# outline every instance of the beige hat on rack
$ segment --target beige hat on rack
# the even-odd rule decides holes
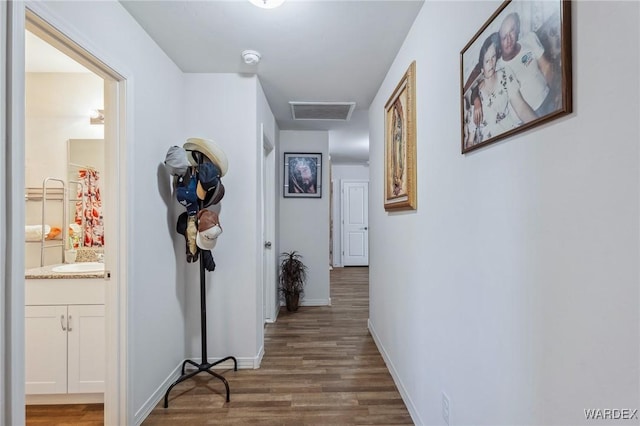
[[[210,250],[214,248],[216,244],[218,236],[223,232],[220,224],[218,212],[205,209],[203,209],[198,212],[198,230],[196,238],[196,243],[199,248],[203,250]]]
[[[193,151],[203,154],[208,160],[216,165],[220,170],[222,176],[226,175],[228,168],[228,163],[227,156],[219,145],[214,140],[199,138],[188,138],[186,143],[182,146],[187,152],[187,158],[192,165],[197,166],[198,162],[194,156]]]

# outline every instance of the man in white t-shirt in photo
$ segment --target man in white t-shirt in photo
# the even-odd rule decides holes
[[[499,31],[501,47],[501,57],[498,61],[498,67],[509,67],[519,83],[522,96],[535,112],[539,118],[554,111],[557,107],[555,103],[555,96],[550,96],[550,88],[549,83],[553,78],[551,64],[544,55],[544,49],[535,32],[529,32],[520,39],[520,19],[518,13],[511,13],[505,17]]]

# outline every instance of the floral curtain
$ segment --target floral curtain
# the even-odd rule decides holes
[[[100,247],[104,246],[104,230],[102,210],[102,202],[99,185],[99,172],[93,169],[80,169],[78,172],[78,180],[83,183],[85,205],[83,209],[82,201],[76,201],[76,209],[75,222],[81,226],[84,217],[84,230],[83,246],[88,247]],[[78,195],[78,199],[83,199],[82,194],[79,186]]]

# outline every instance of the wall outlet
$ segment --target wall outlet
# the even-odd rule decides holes
[[[451,407],[450,400],[446,393],[443,390],[442,395],[442,416],[444,420],[446,425],[449,426],[450,422],[451,411]]]

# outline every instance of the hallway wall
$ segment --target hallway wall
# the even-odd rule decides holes
[[[326,305],[330,304],[329,281],[329,185],[328,131],[280,131],[280,143],[276,166],[279,173],[278,183],[279,187],[279,228],[280,252],[295,250],[303,255],[303,261],[308,267],[308,278],[301,305],[311,306]],[[299,152],[322,153],[322,198],[283,198],[283,164],[285,152]]]
[[[635,2],[572,2],[574,113],[466,155],[460,155],[460,51],[502,2],[468,2],[426,2],[370,107],[370,218],[371,230],[370,327],[399,386],[416,424],[442,424],[442,391],[450,398],[450,425],[543,424],[586,424],[584,408],[638,408],[639,394],[638,306],[639,208],[639,4]],[[417,60],[417,211],[388,213],[383,210],[384,105],[412,60]],[[610,33],[615,27],[615,43]]]
[[[369,121],[368,110],[354,110],[349,121],[344,123],[332,130],[328,130],[329,144],[329,152],[332,152],[331,159],[332,164],[366,164],[369,158]]]
[[[184,91],[187,101],[184,106],[185,127],[187,131],[181,139],[200,137],[214,140],[225,152],[229,164],[228,173],[221,179],[226,189],[222,202],[210,208],[220,213],[220,224],[223,230],[212,253],[217,266],[215,271],[207,273],[207,307],[209,356],[221,358],[230,355],[238,356],[240,366],[246,368],[248,362],[253,368],[253,360],[259,352],[257,333],[262,333],[262,318],[258,319],[258,306],[262,307],[262,287],[258,288],[257,266],[258,228],[257,217],[262,215],[258,210],[258,163],[262,155],[262,148],[257,137],[257,92],[259,84],[255,76],[244,76],[236,74],[208,74],[190,73],[184,75],[185,82]],[[200,358],[200,311],[199,268],[195,265],[187,266],[187,273],[182,283],[187,289],[188,300],[187,317],[187,356]]]

